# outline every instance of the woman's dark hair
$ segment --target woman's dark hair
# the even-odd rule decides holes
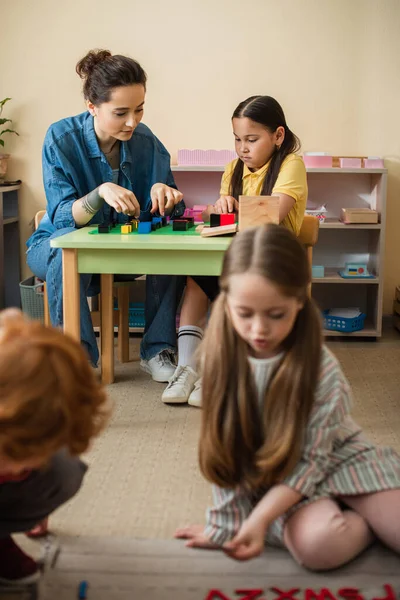
[[[97,106],[110,100],[112,90],[117,87],[139,84],[146,86],[147,77],[145,72],[138,62],[128,57],[121,55],[112,55],[110,51],[106,50],[92,50],[76,64],[76,73],[84,80],[83,91],[85,99]]]
[[[301,146],[300,141],[296,135],[291,131],[287,125],[283,110],[279,103],[273,98],[269,96],[252,96],[239,104],[232,115],[232,119],[245,117],[264,126],[273,134],[279,126],[284,127],[285,131],[284,140],[280,148],[276,148],[270,160],[270,164],[264,180],[261,195],[271,195],[274,186],[284,159],[290,154],[298,151]],[[243,161],[238,159],[233,172],[230,185],[230,195],[238,200],[242,193]]]

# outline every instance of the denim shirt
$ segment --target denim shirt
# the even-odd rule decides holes
[[[77,226],[72,215],[72,205],[78,199],[83,197],[103,183],[113,181],[113,172],[98,144],[92,117],[88,111],[76,116],[64,119],[51,125],[45,137],[42,154],[43,178],[47,202],[47,210],[37,230],[27,241],[28,248],[34,243],[38,243],[42,237],[47,238],[58,229]],[[120,143],[120,163],[118,184],[134,193],[141,208],[141,218],[151,210],[150,190],[153,184],[160,183],[176,188],[170,165],[170,156],[167,150],[146,125],[139,123],[129,141]],[[109,220],[112,208],[105,202],[103,206],[86,225],[93,225]],[[183,214],[185,207],[183,200],[174,208],[174,216],[179,216]],[[117,221],[122,223],[132,218],[121,213],[115,213]]]

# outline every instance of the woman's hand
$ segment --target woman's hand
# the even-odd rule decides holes
[[[184,544],[188,547],[208,549],[220,549],[220,546],[212,543],[204,534],[204,526],[200,525],[194,525],[176,529],[174,536],[176,538],[189,540]]]
[[[223,545],[223,550],[231,557],[237,560],[244,561],[260,555],[264,549],[264,540],[266,531],[265,527],[259,521],[255,520],[247,519],[243,523],[239,531],[233,539]]]
[[[152,204],[151,213],[153,214],[158,211],[161,216],[172,214],[171,213],[173,209],[183,198],[183,194],[177,190],[161,183],[157,183],[152,186],[150,194]]]
[[[138,201],[133,192],[111,182],[107,182],[100,185],[98,189],[98,193],[104,200],[104,201],[115,209],[117,213],[122,213],[130,216],[134,216],[138,217],[140,214],[140,206]]]
[[[216,202],[214,206],[214,212],[218,214],[223,214],[230,213],[238,211],[239,204],[234,197],[230,196],[221,196]]]

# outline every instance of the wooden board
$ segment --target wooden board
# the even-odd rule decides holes
[[[377,211],[365,208],[342,208],[341,213],[340,219],[345,223],[371,223],[375,224],[378,223],[378,215]]]
[[[228,225],[216,227],[212,227],[204,226],[201,231],[201,237],[212,237],[222,235],[233,234],[237,232],[237,224]]]
[[[239,232],[247,228],[272,223],[279,224],[279,198],[270,196],[239,196]]]

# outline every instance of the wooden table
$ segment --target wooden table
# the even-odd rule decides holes
[[[232,237],[203,238],[193,230],[186,232],[172,232],[171,225],[148,234],[139,234],[135,233],[124,235],[117,233],[104,234],[90,233],[96,231],[96,227],[85,227],[52,240],[50,246],[63,249],[64,328],[65,332],[80,340],[79,273],[101,274],[101,354],[102,382],[108,384],[114,382],[114,337],[113,314],[113,274],[204,275],[219,275],[221,271],[223,256],[231,241]]]

